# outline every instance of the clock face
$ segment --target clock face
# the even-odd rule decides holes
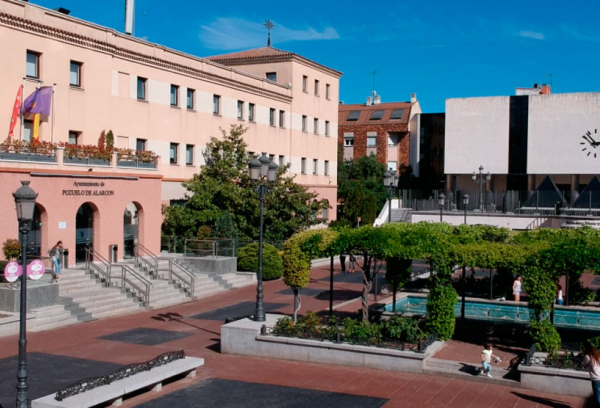
[[[587,131],[582,137],[583,141],[580,142],[581,148],[582,153],[587,157],[596,158],[600,155],[600,141],[595,140],[597,139],[600,140],[600,138],[597,134],[597,129],[594,129],[594,131]]]

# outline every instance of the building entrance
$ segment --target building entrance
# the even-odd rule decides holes
[[[75,239],[76,247],[76,263],[84,263],[86,259],[85,248],[89,246],[89,247],[93,248],[94,227],[94,210],[90,204],[85,203],[79,207],[76,216],[76,235]]]
[[[124,216],[124,232],[123,257],[126,259],[134,257],[134,247],[137,242],[138,244],[139,234],[139,209],[135,203],[131,202],[125,207]]]

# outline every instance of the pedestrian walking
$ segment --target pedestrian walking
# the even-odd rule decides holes
[[[559,305],[563,305],[564,300],[563,297],[562,283],[557,283],[557,292],[556,303]]]
[[[63,245],[62,241],[58,241],[55,246],[54,246],[49,250],[49,254],[53,269],[53,282],[56,283],[59,281],[60,277],[61,263],[61,259],[63,252]]]
[[[342,273],[346,273],[346,255],[344,254],[340,254],[340,259],[341,269]]]
[[[595,401],[598,407],[600,407],[600,353],[590,342],[586,340],[582,346],[582,350],[584,357],[582,364],[583,368],[587,369],[589,373],[591,379],[593,392]]]
[[[355,271],[355,265],[356,261],[355,257],[351,254],[349,254],[349,273],[354,273]]]
[[[501,359],[497,356],[493,354],[492,350],[492,346],[489,342],[484,344],[484,348],[481,353],[481,363],[482,365],[479,370],[479,374],[485,374],[487,377],[492,378],[491,371],[491,364],[492,358],[495,363],[500,363]]]
[[[513,291],[514,299],[517,303],[518,302],[520,301],[520,297],[522,290],[522,279],[521,275],[517,275],[513,284]]]

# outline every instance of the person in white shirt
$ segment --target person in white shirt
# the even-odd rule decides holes
[[[518,274],[513,284],[513,293],[515,301],[518,302],[520,301],[520,297],[522,290],[522,277]]]
[[[582,349],[584,357],[582,364],[583,368],[587,369],[589,373],[592,383],[592,387],[594,396],[598,407],[600,407],[600,353],[589,341],[585,341],[582,346]]]
[[[484,350],[482,350],[481,355],[482,366],[479,371],[480,374],[486,374],[486,376],[490,378],[492,377],[491,372],[491,361],[493,358],[495,362],[500,362],[500,358],[492,353],[492,346],[490,342],[484,344]]]

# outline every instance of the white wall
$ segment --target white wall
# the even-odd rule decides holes
[[[494,174],[508,174],[509,122],[509,96],[500,97],[464,98],[446,100],[445,164],[444,168],[446,174],[470,174],[483,165],[485,171]]]
[[[593,147],[581,137],[589,130],[592,137],[596,142],[600,142],[600,93],[570,93],[566,94],[538,95],[529,96],[529,117],[527,171],[531,174],[596,174],[600,172],[600,146]],[[582,151],[583,147],[588,150]]]

